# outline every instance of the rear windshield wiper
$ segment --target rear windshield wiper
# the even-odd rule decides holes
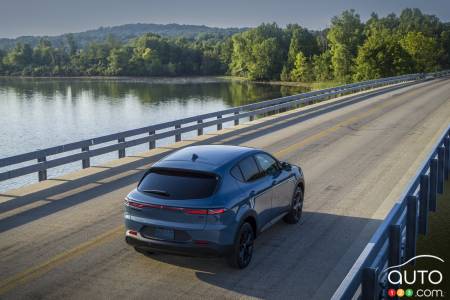
[[[169,197],[170,195],[169,193],[163,190],[149,189],[145,189],[141,190],[138,190],[142,192],[155,194]]]

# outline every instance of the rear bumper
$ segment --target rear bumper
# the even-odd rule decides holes
[[[126,235],[125,240],[129,245],[140,248],[144,250],[152,251],[169,253],[173,254],[193,256],[225,256],[230,253],[232,249],[232,245],[220,245],[215,243],[207,242],[207,244],[196,244],[192,242],[181,243],[150,239],[144,237],[139,234],[139,232],[137,236],[130,235],[127,231]]]

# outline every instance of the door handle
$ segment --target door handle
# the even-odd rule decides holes
[[[254,195],[256,194],[254,190],[252,190],[249,194],[250,197],[256,196]]]
[[[277,183],[277,181],[275,180],[272,181],[272,186],[276,185]]]

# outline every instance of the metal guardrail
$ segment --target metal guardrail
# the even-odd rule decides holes
[[[326,99],[367,89],[409,81],[422,79],[428,74],[411,74],[356,83],[270,100],[190,117],[117,133],[43,149],[0,159],[0,168],[37,160],[35,164],[13,168],[7,171],[0,172],[0,182],[37,172],[39,181],[47,180],[47,169],[78,161],[82,161],[82,168],[90,168],[90,158],[112,152],[118,151],[118,158],[126,157],[126,148],[148,143],[150,149],[155,148],[155,142],[161,139],[174,136],[176,142],[181,141],[181,134],[197,130],[198,135],[202,135],[204,127],[217,126],[217,130],[221,130],[223,123],[233,121],[236,126],[242,118],[249,118],[251,122],[256,116],[268,113],[275,113],[281,110],[295,108],[303,104]],[[79,150],[82,152],[50,159],[49,156],[61,154],[73,150]],[[430,76],[438,76],[447,74],[434,73]],[[115,141],[117,143],[110,145],[101,145]],[[136,136],[147,134],[143,137],[136,137]],[[94,149],[90,147],[100,145]]]
[[[388,298],[387,291],[387,275],[382,272],[388,267],[397,266],[416,256],[416,242],[418,234],[427,235],[428,227],[428,211],[436,211],[436,203],[437,193],[443,194],[444,180],[448,180],[450,171],[450,124],[449,124],[408,185],[385,219],[364,249],[332,297],[333,300],[362,298],[362,300]]]

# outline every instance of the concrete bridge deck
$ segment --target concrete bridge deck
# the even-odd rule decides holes
[[[438,79],[409,86],[384,88],[332,100],[258,120],[147,152],[15,190],[0,194],[0,299],[54,299],[133,298],[137,299],[224,298],[253,297],[275,299],[325,299],[331,296],[401,192],[409,178],[441,132],[450,123],[450,79]],[[124,196],[133,188],[146,168],[161,157],[174,149],[196,143],[209,143],[241,145],[263,148],[279,158],[302,166],[307,180],[304,218],[302,224],[291,226],[280,222],[258,238],[252,263],[247,269],[240,271],[230,269],[222,259],[181,257],[162,254],[147,256],[137,253],[123,242],[122,205]]]

